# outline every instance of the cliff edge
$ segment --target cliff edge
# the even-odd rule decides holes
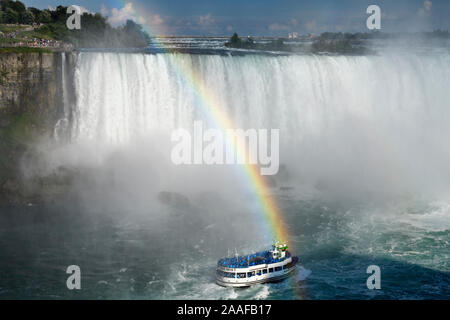
[[[60,113],[61,105],[61,68],[62,64],[61,53],[53,53],[34,52],[30,53],[0,53],[0,202],[21,202],[26,198],[34,196],[28,193],[29,181],[25,181],[21,169],[24,157],[32,157],[34,153],[34,147],[38,142],[52,137],[54,127]]]

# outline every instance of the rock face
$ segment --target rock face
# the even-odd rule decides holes
[[[20,196],[24,183],[21,178],[20,163],[25,154],[32,152],[35,143],[44,139],[48,139],[52,137],[54,127],[63,110],[61,81],[62,73],[62,53],[0,53],[0,200],[6,196],[11,197]]]
[[[4,53],[0,55],[0,113],[3,120],[5,115],[27,113],[34,116],[49,115],[56,114],[57,103],[60,92],[58,92],[61,74],[61,58],[59,53]],[[54,122],[54,117],[45,117],[48,122]]]

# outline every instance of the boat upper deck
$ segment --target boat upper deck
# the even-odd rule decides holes
[[[262,251],[264,252],[259,252],[252,254],[244,256],[240,256],[229,258],[220,259],[218,262],[218,267],[233,268],[247,268],[250,266],[265,264],[270,264],[274,263],[281,262],[292,256],[287,250],[285,257],[278,259],[273,259],[271,251]]]

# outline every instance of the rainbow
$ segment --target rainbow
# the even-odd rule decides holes
[[[238,167],[243,168],[244,178],[250,189],[254,194],[257,200],[259,211],[266,222],[273,240],[288,243],[289,237],[285,224],[283,222],[282,214],[274,198],[269,193],[269,189],[266,179],[260,175],[258,166],[249,164],[247,160],[245,165]],[[225,106],[219,100],[208,87],[204,80],[180,59],[171,59],[170,62],[172,68],[185,82],[193,91],[201,105],[204,113],[210,118],[217,128],[224,130],[234,128],[230,117],[227,115]],[[158,34],[148,23],[142,23],[143,18],[152,16],[144,6],[138,6],[136,2],[119,0],[113,2],[118,2],[121,8],[127,6],[130,10],[127,11],[132,14],[137,22],[141,24],[146,32],[160,45],[163,51],[165,51],[164,45],[155,38],[159,35],[164,34],[160,29]],[[235,139],[229,142],[237,155],[242,154],[248,159],[246,148]]]

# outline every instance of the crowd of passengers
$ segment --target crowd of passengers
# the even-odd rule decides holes
[[[262,264],[268,264],[280,262],[286,258],[290,257],[289,252],[286,252],[286,257],[282,259],[274,259],[269,251],[263,251],[265,252],[260,252],[250,255],[246,256],[242,256],[230,258],[221,259],[217,265],[230,268],[240,268],[257,265]]]

